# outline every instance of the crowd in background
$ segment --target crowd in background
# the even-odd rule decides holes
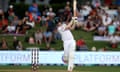
[[[28,10],[26,10],[25,15],[22,19],[19,19],[19,16],[17,16],[14,10],[14,6],[12,5],[10,5],[8,10],[5,14],[0,8],[0,34],[6,34],[21,35],[25,35],[29,29],[35,28],[36,24],[40,24],[40,26],[45,26],[47,30],[43,31],[40,29],[34,32],[33,36],[30,36],[27,40],[28,43],[30,44],[34,44],[36,43],[41,45],[42,41],[45,42],[47,50],[48,49],[50,49],[50,44],[55,42],[53,41],[56,40],[60,40],[61,38],[60,34],[57,32],[56,25],[58,19],[66,19],[66,22],[69,22],[73,15],[72,8],[70,4],[70,2],[67,2],[65,7],[62,9],[58,9],[60,10],[56,13],[52,7],[45,7],[43,11],[41,11],[38,9],[38,5],[35,3],[29,6]],[[82,29],[83,31],[88,32],[94,31],[94,35],[92,36],[109,36],[110,38],[110,44],[112,47],[116,47],[118,43],[118,37],[120,34],[120,11],[119,7],[116,9],[114,10],[117,11],[113,14],[106,12],[111,9],[109,9],[110,3],[106,4],[102,4],[100,0],[94,0],[90,3],[91,2],[87,2],[83,5],[77,5],[77,11],[78,23],[80,23],[76,25],[76,29]],[[77,41],[77,50],[81,50],[88,51],[88,47],[86,45],[85,41],[82,39],[78,40]],[[24,48],[21,41],[16,39],[18,38],[15,36],[14,35],[13,45],[14,49],[21,50]],[[3,49],[7,49],[8,47],[7,39],[3,38],[2,39],[0,45]],[[95,50],[94,46],[93,49],[94,50]],[[104,52],[104,47],[103,50]]]

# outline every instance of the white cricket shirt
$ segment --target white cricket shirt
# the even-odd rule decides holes
[[[70,30],[69,29],[65,29],[66,25],[67,24],[62,24],[62,25],[58,27],[58,31],[61,35],[63,41],[70,40],[74,40],[73,36]]]

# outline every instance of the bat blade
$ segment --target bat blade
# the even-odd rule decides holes
[[[76,12],[76,8],[77,2],[76,0],[73,0],[73,17],[76,17],[77,16]]]

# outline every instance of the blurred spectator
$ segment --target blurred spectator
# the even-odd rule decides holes
[[[14,20],[15,15],[12,13],[8,16],[8,21],[11,22]]]
[[[22,42],[20,41],[18,41],[17,51],[18,50],[23,50]]]
[[[102,22],[104,26],[108,26],[112,21],[112,19],[106,12],[106,14],[102,16]]]
[[[116,28],[117,27],[120,25],[120,22],[117,16],[115,16],[113,20],[113,24]]]
[[[2,15],[4,13],[2,9],[0,7],[0,15]]]
[[[13,39],[13,49],[16,50],[23,50],[23,46],[21,41],[16,38],[18,37],[14,36]]]
[[[27,30],[31,29],[31,26],[26,24],[27,23],[23,23],[20,19],[18,25],[16,25],[15,33],[18,34],[25,34]]]
[[[69,20],[70,20],[72,16],[72,12],[71,11],[70,6],[66,5],[68,6],[65,6],[64,13],[63,15],[65,20],[67,21],[65,22],[69,22]]]
[[[111,35],[109,40],[110,44],[110,47],[115,48],[119,47],[118,46],[118,44],[119,40],[117,35],[116,34],[112,34],[114,35]]]
[[[40,12],[38,8],[38,7],[37,3],[33,3],[29,8],[29,12],[32,13],[32,16],[35,21],[41,20],[40,19],[41,13]]]
[[[95,17],[97,14],[97,9],[99,8],[93,8],[92,6],[92,9],[89,14],[90,17]]]
[[[84,30],[88,32],[92,31],[96,29],[96,27],[93,22],[91,17],[89,17],[85,23],[83,27],[83,31]]]
[[[101,23],[102,25],[102,19],[98,14],[94,16],[93,19],[93,23],[95,26],[96,27],[100,26]]]
[[[100,16],[101,20],[104,15],[105,17],[106,11],[106,10],[102,8],[98,8],[97,10],[97,14]]]
[[[101,9],[105,10],[109,10],[109,6],[107,4],[103,4],[101,7]]]
[[[38,29],[35,33],[34,35],[36,43],[37,44],[41,44],[43,39],[43,34],[41,30],[42,29]]]
[[[43,13],[41,17],[41,22],[40,26],[44,26],[46,22],[47,17],[46,19],[47,16],[45,11],[43,11]]]
[[[118,25],[116,29],[116,32],[119,36],[120,34],[120,25]]]
[[[47,11],[47,16],[51,16],[53,19],[56,15],[54,11],[53,13],[53,8],[51,7],[50,6],[48,13]]]
[[[1,31],[2,29],[2,33],[7,33],[3,31],[7,28],[8,24],[8,20],[3,16],[2,17],[1,24],[2,26]]]
[[[77,50],[80,51],[88,51],[88,48],[84,40],[85,39],[79,38],[81,39],[77,40],[76,45],[77,43]]]
[[[19,21],[18,25],[16,25],[15,33],[17,34],[21,34],[25,33],[24,30],[24,26],[22,22],[23,21]]]
[[[50,43],[52,42],[52,36],[53,36],[51,31],[48,29],[43,33],[44,39],[45,44],[46,42],[46,46],[49,50],[50,47]]]
[[[90,5],[90,4],[89,0],[87,3],[86,1],[86,4],[80,7],[83,9],[80,10],[80,14],[83,15],[85,21],[88,17],[88,16],[92,9]]]
[[[3,50],[8,50],[8,44],[5,38],[2,38],[0,45],[2,51]]]
[[[43,11],[42,16],[43,14],[47,15],[47,13],[49,10],[49,6],[48,5],[44,5],[43,7]]]
[[[117,16],[118,20],[120,20],[120,7],[118,7],[117,11],[118,15]]]
[[[2,28],[2,33],[15,33],[15,30],[16,26],[11,23],[9,24],[11,25],[5,26]]]
[[[101,0],[92,0],[92,3],[93,7],[100,7],[101,5]]]
[[[0,29],[4,26],[8,25],[8,21],[4,14],[5,13],[1,10],[3,9],[0,9]]]
[[[55,25],[53,21],[53,18],[50,16],[47,17],[46,26],[48,30],[49,28],[49,31],[53,32],[55,27]]]
[[[25,15],[23,19],[23,23],[26,19],[31,22],[34,20],[32,14],[33,13],[31,13],[27,11],[26,10]]]
[[[1,29],[1,33],[3,34],[8,33],[8,31],[7,27],[9,27],[7,25],[3,25]]]
[[[33,36],[30,36],[28,42],[30,44],[35,44],[35,40]]]
[[[80,26],[82,26],[84,22],[84,18],[79,12],[78,18],[77,18]]]
[[[15,14],[13,7],[13,5],[10,5],[8,11],[8,21],[11,22],[14,20]]]
[[[8,25],[8,20],[4,15],[2,18],[2,25]]]
[[[13,22],[12,20],[12,24],[15,26],[18,25],[19,21],[18,16],[15,16]]]
[[[35,26],[35,22],[33,21],[29,21],[27,18],[26,21],[24,23],[29,26],[31,27],[29,28],[34,28]]]
[[[67,1],[66,3],[67,4],[65,5],[70,7],[70,1]]]
[[[8,24],[7,31],[8,29],[8,33],[15,33],[15,28],[16,26],[11,23],[9,26]]]
[[[97,28],[96,32],[95,33],[96,36],[106,36],[107,35],[107,31],[106,27],[102,24],[100,24]]]
[[[54,30],[54,34],[53,32],[55,40],[60,40],[61,38],[61,36],[57,29],[56,27]]]
[[[49,11],[49,7],[46,5],[44,5],[43,9],[45,10],[42,11],[41,20],[41,26],[45,25],[45,24],[47,17],[46,19],[47,15],[47,14]]]
[[[116,26],[113,25],[113,22],[111,22],[111,23],[108,27],[108,35],[113,35],[116,31]]]
[[[32,14],[26,11],[25,14],[25,15],[22,21],[23,21],[23,23],[31,27],[31,28],[35,27],[35,22],[32,16]]]
[[[2,27],[2,21],[3,15],[3,11],[0,7],[0,30]]]
[[[13,5],[9,5],[8,11],[8,15],[15,14],[14,11]]]
[[[112,0],[104,0],[105,5],[109,6],[112,5]]]

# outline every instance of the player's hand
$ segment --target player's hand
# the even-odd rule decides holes
[[[77,17],[72,17],[72,20],[77,20]]]
[[[73,22],[76,26],[78,24],[78,20],[77,17],[72,17]]]

